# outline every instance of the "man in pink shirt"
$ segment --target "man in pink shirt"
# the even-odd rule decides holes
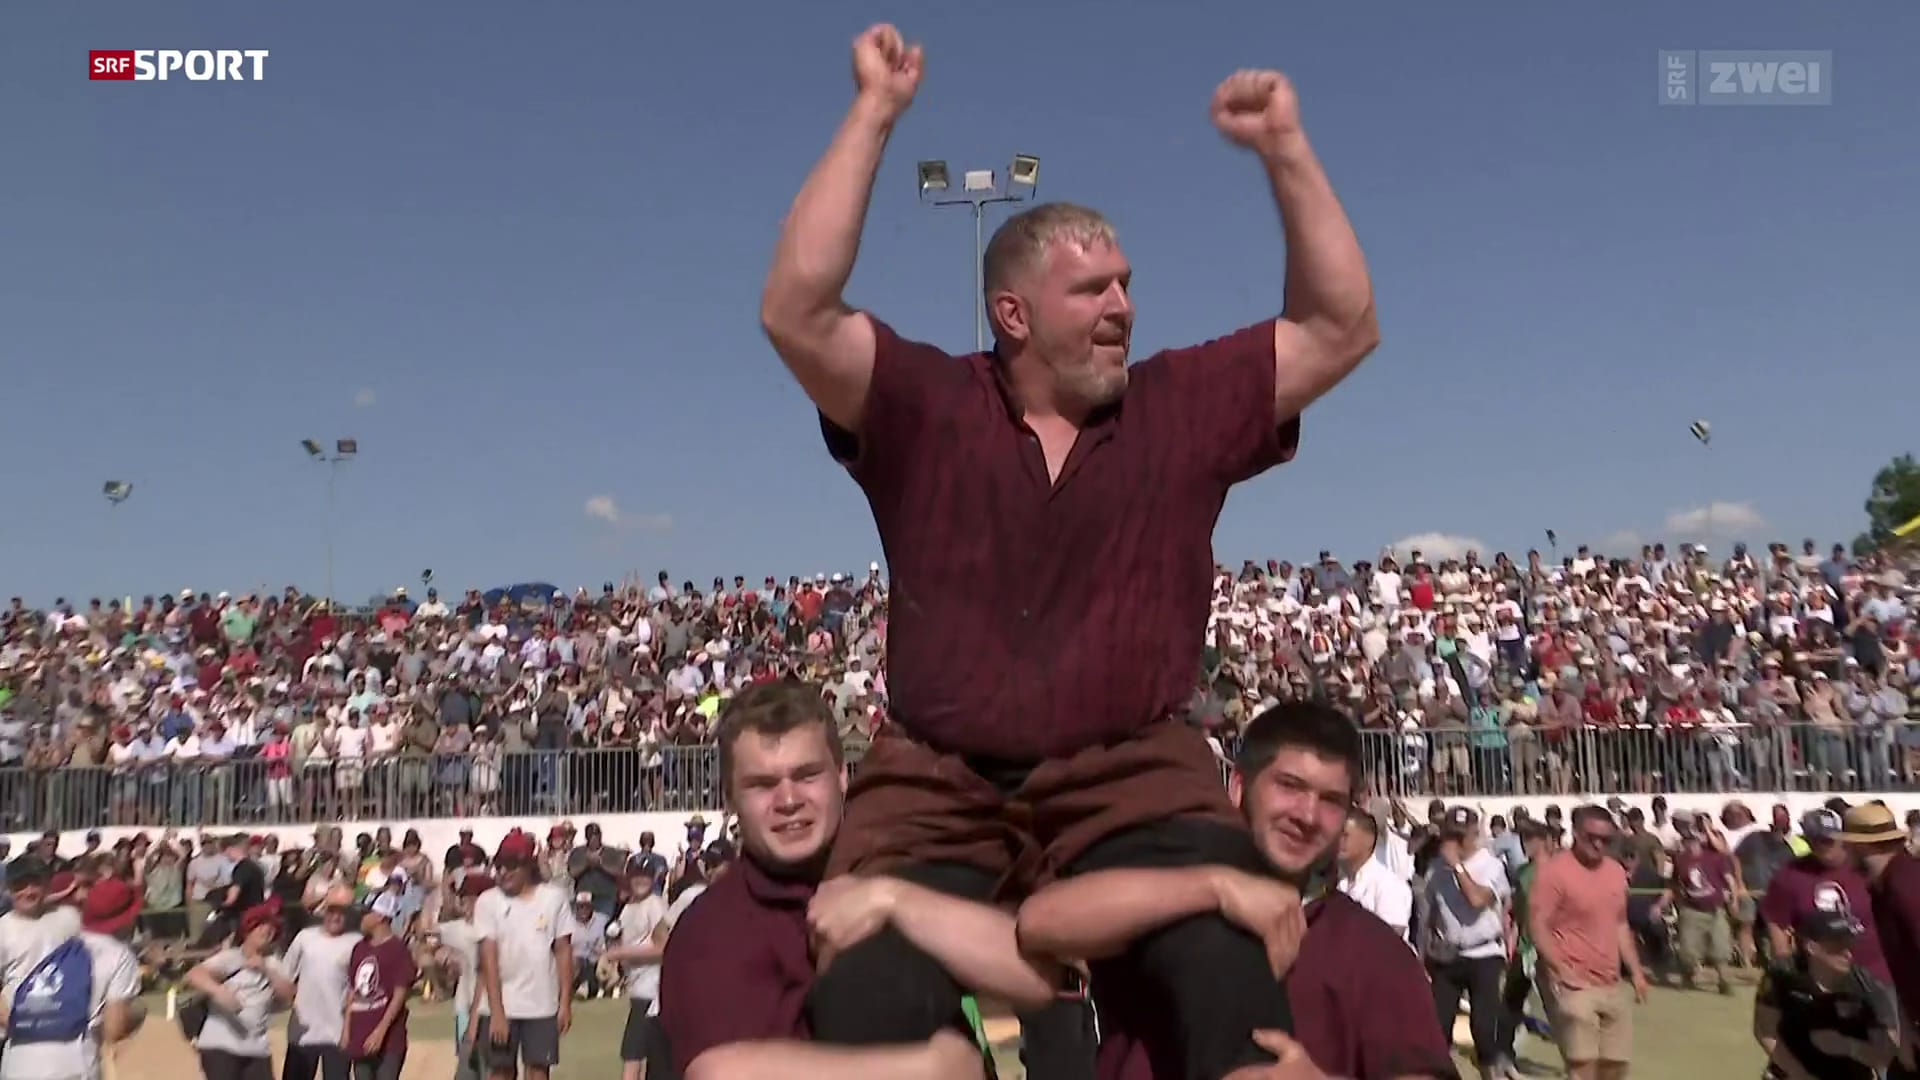
[[[1577,807],[1572,816],[1573,836],[1570,848],[1551,857],[1538,871],[1529,901],[1530,928],[1538,957],[1536,978],[1571,1080],[1624,1080],[1632,1055],[1632,1014],[1635,1001],[1644,1001],[1649,987],[1627,919],[1627,877],[1623,867],[1610,856],[1617,835],[1611,812],[1597,805]],[[1631,974],[1631,998],[1619,974],[1623,962]]]

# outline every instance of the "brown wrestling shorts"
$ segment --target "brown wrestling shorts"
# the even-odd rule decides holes
[[[830,860],[828,874],[885,872],[909,865],[942,862],[964,863],[997,876],[1002,899],[1019,899],[1063,871],[1094,844],[1127,830],[1177,817],[1199,817],[1239,828],[1243,823],[1227,796],[1219,762],[1199,730],[1174,719],[1149,725],[1124,742],[1090,748],[1063,759],[1048,759],[1035,766],[1008,792],[981,775],[959,755],[939,752],[889,727],[877,736],[853,776],[844,818]]]

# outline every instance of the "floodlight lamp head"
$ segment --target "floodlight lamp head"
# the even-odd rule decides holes
[[[950,181],[947,163],[943,160],[919,161],[917,168],[918,190],[921,197],[942,194],[950,188]]]
[[[357,454],[357,439],[338,439],[336,443],[336,454],[341,457],[350,457]]]
[[[1025,197],[1031,197],[1037,187],[1039,166],[1038,156],[1020,154],[1013,157],[1009,170],[1009,184],[1014,191],[1024,191]]]
[[[321,445],[318,441],[311,439],[304,439],[300,441],[303,448],[311,457],[317,458],[322,456],[324,451]]]
[[[964,175],[963,182],[965,191],[969,193],[990,193],[996,189],[995,174],[993,170],[969,170]]]

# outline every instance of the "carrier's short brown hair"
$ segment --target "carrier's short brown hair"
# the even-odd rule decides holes
[[[817,685],[790,677],[752,685],[733,698],[721,712],[716,731],[722,782],[730,786],[734,746],[746,731],[776,737],[812,724],[821,725],[835,766],[844,764],[844,752],[833,713]]]

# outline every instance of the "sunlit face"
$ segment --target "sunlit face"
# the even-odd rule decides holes
[[[1376,843],[1375,835],[1353,820],[1350,815],[1343,829],[1340,842],[1340,860],[1350,866],[1357,866],[1372,856]]]
[[[1353,778],[1345,761],[1324,757],[1307,748],[1281,748],[1272,763],[1250,780],[1236,772],[1229,782],[1229,794],[1245,815],[1257,846],[1275,869],[1286,875],[1303,875],[1325,860],[1338,838],[1351,808]]]
[[[1832,941],[1803,940],[1810,969],[1832,981],[1844,976],[1851,970],[1853,961],[1853,939],[1841,939]]]
[[[1598,865],[1610,852],[1616,840],[1616,830],[1614,825],[1602,819],[1587,820],[1578,826],[1573,835],[1574,851],[1581,864],[1591,866]],[[1689,851],[1697,852],[1700,846],[1695,838],[1689,838],[1687,845]]]
[[[25,917],[38,917],[45,903],[45,887],[43,882],[36,880],[11,882],[12,909]]]
[[[244,942],[247,946],[256,951],[263,952],[270,948],[278,934],[279,928],[278,924],[269,920],[260,923],[245,935]]]
[[[1130,295],[1131,267],[1116,244],[1098,243],[1088,246],[1063,238],[1047,245],[1038,264],[1015,281],[1011,296],[1002,292],[995,303],[1010,333],[1024,340],[1029,351],[1052,372],[1056,395],[1063,401],[1091,408],[1109,404],[1121,397],[1128,382],[1127,361],[1135,309]]]
[[[847,782],[844,768],[835,764],[825,725],[808,724],[777,735],[748,730],[741,733],[731,750],[730,787],[739,821],[741,846],[761,863],[774,867],[792,867],[814,859],[829,846],[840,824]]]

